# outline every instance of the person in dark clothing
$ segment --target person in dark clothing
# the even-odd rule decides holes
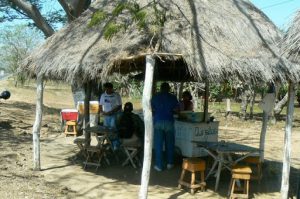
[[[157,171],[163,171],[163,162],[162,158],[163,150],[163,145],[165,144],[166,153],[167,159],[167,168],[169,169],[173,168],[174,164],[175,135],[174,119],[173,114],[179,111],[179,104],[177,99],[175,95],[169,93],[170,89],[169,84],[165,82],[161,84],[160,92],[155,95],[152,99],[151,103],[154,116],[154,135],[155,157],[155,164],[154,169]]]
[[[190,92],[188,91],[184,91],[182,94],[182,100],[180,102],[180,111],[193,111],[193,107],[192,96]]]
[[[125,102],[124,108],[122,113],[117,120],[117,128],[119,136],[123,143],[126,142],[131,141],[128,139],[134,140],[138,140],[142,142],[144,137],[144,123],[138,115],[133,113],[133,105],[131,102],[127,102],[126,104]]]

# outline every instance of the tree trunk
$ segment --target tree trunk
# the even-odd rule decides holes
[[[58,0],[58,1],[61,5],[66,13],[69,23],[78,17],[79,17],[84,10],[87,9],[88,5],[90,4],[89,1],[90,0],[72,0],[67,2],[66,0]]]
[[[40,132],[42,119],[43,101],[43,79],[40,77],[38,77],[37,80],[37,94],[36,113],[35,122],[33,128],[33,161],[34,165],[33,166],[33,170],[39,170],[41,169],[40,160]]]
[[[85,92],[84,107],[84,129],[88,128],[90,125],[90,117],[89,106],[89,102],[91,98],[91,82],[89,82],[85,84]],[[87,133],[86,129],[84,132],[85,138],[85,146],[90,146],[91,139],[91,135],[89,131]]]
[[[152,95],[153,77],[154,70],[155,66],[155,58],[151,55],[147,55],[146,58],[146,70],[144,86],[143,95],[143,108],[145,127],[144,153],[143,168],[142,170],[141,185],[139,193],[139,198],[142,199],[146,199],[147,197],[148,191],[148,187],[150,175],[151,163],[152,152],[153,138],[153,123],[152,118],[151,103],[150,103]]]
[[[226,110],[225,117],[227,117],[231,112],[231,102],[230,98],[226,98]]]
[[[51,35],[55,32],[54,30],[47,22],[35,5],[25,2],[27,1],[19,0],[10,0],[10,2],[11,2],[17,6],[28,15],[28,17],[32,19],[37,27],[43,32],[46,37],[52,36]]]
[[[288,93],[286,93],[286,94],[275,106],[274,111],[275,115],[279,115],[283,109],[286,104],[287,104],[288,100]]]
[[[77,107],[77,105],[79,101],[84,101],[85,97],[85,88],[83,86],[79,87],[77,85],[73,84],[71,86],[72,96],[73,94],[74,105],[76,109]]]
[[[250,100],[250,113],[249,118],[252,119],[253,119],[253,113],[255,102],[256,94],[255,90],[253,90]]]
[[[289,184],[290,166],[291,154],[291,143],[292,125],[294,110],[295,89],[296,88],[294,84],[290,82],[289,84],[288,97],[288,104],[286,122],[285,131],[284,142],[283,161],[282,176],[281,191],[282,199],[286,199],[288,198]]]
[[[250,94],[248,89],[245,89],[243,93],[242,94],[242,100],[240,108],[240,118],[245,119],[246,121],[247,117],[247,110],[249,99],[249,94]]]
[[[209,93],[209,82],[207,79],[205,82],[205,88],[204,103],[204,108],[203,106],[204,110],[204,121],[202,122],[207,122],[209,120],[208,109]]]

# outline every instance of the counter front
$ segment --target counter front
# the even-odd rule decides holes
[[[206,151],[199,147],[194,143],[192,143],[192,141],[213,142],[217,142],[218,140],[218,130],[219,122],[200,123],[196,123],[181,121],[176,120],[175,123],[175,146],[176,146],[181,150],[181,154],[186,157],[199,157],[206,156],[208,155]]]

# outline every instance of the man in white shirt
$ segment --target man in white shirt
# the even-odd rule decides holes
[[[110,83],[105,83],[104,85],[105,91],[102,95],[101,94],[99,106],[100,104],[100,112],[104,117],[104,126],[111,128],[116,128],[116,117],[117,113],[121,111],[122,107],[122,103],[121,98],[119,94],[113,91],[113,85]]]

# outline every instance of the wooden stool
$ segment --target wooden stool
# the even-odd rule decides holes
[[[258,180],[260,181],[262,177],[262,162],[260,161],[260,157],[258,156],[250,156],[246,158],[242,161],[248,164],[249,166],[254,165],[256,165],[256,173],[252,172],[251,177],[251,179]]]
[[[189,158],[187,159],[183,159],[181,176],[178,182],[179,183],[178,187],[181,188],[183,186],[187,187],[191,189],[191,194],[193,194],[195,193],[195,189],[201,188],[202,192],[204,190],[206,185],[205,180],[204,172],[206,167],[205,161],[198,158]],[[192,172],[191,173],[191,179],[190,183],[184,181],[184,179],[186,171]],[[196,180],[195,179],[195,174],[196,172],[200,172],[201,174],[201,180],[200,182]]]
[[[68,135],[72,135],[77,136],[77,128],[76,130],[77,122],[75,121],[66,121],[66,123],[65,132],[64,132],[66,136]],[[72,129],[72,131],[68,131],[71,129]]]
[[[252,171],[250,167],[248,166],[241,166],[237,165],[232,168],[232,177],[230,185],[229,190],[228,192],[230,193],[229,197],[230,199],[237,198],[249,198],[249,179],[250,181]],[[236,186],[236,182],[239,180],[243,180],[244,182],[244,184],[243,193],[234,193]]]

